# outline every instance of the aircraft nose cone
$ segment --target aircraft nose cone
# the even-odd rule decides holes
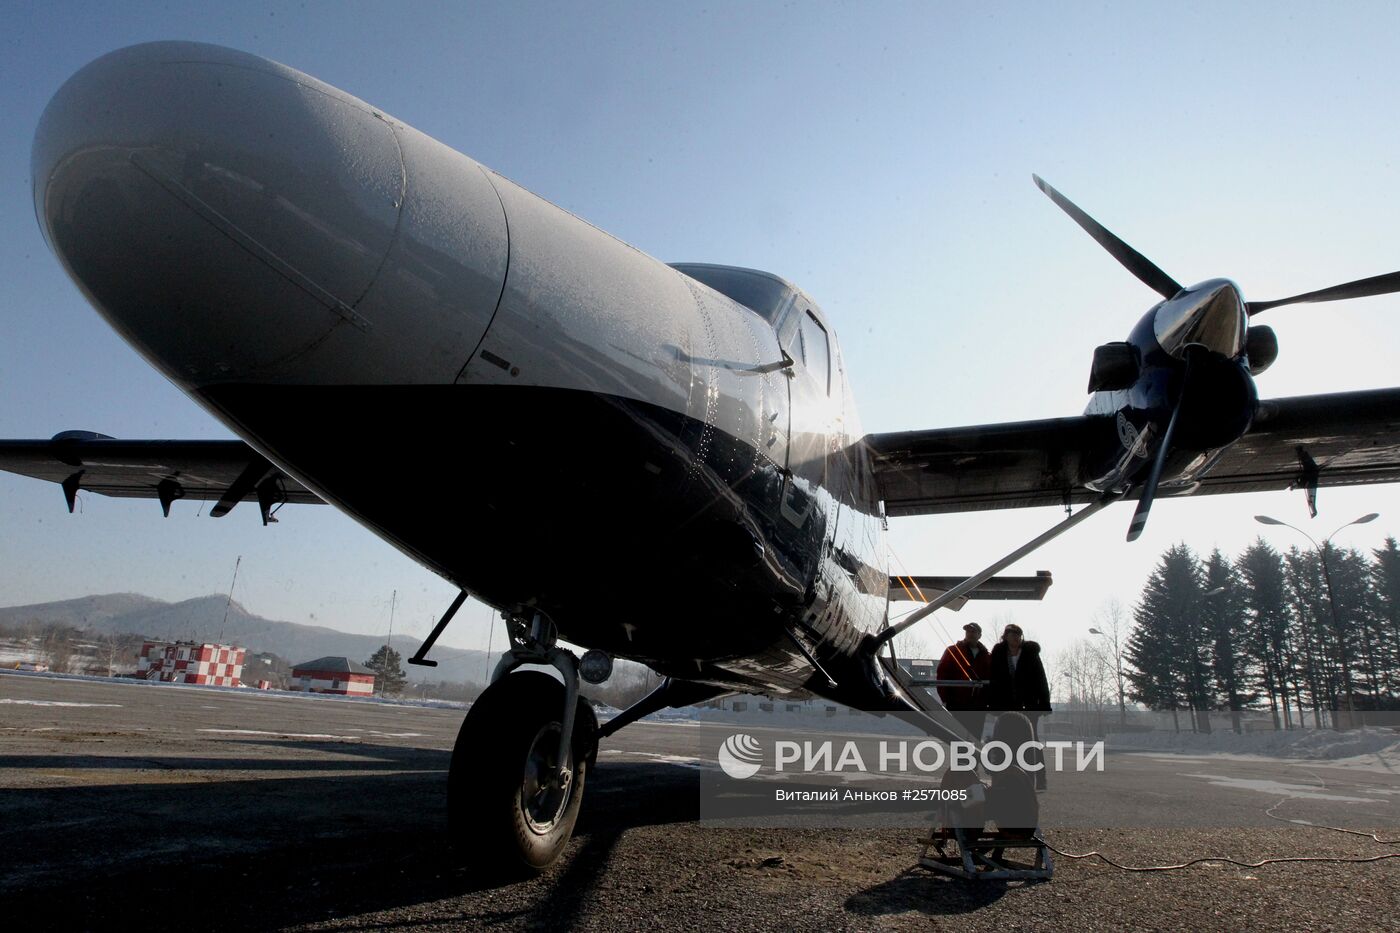
[[[77,73],[57,92],[41,118],[31,154],[36,212],[49,244],[88,298],[119,332],[171,378],[186,386],[261,377],[275,379],[280,367],[306,353],[335,329],[371,327],[355,306],[372,285],[390,248],[404,197],[405,173],[393,130],[379,114],[359,100],[291,69],[251,55],[208,45],[168,42],[129,47],[98,59]]]
[[[1154,336],[1165,351],[1180,358],[1188,346],[1200,346],[1226,357],[1235,358],[1242,352],[1248,323],[1239,289],[1233,282],[1223,279],[1213,279],[1185,289],[1179,295],[1159,305],[1153,319]]]

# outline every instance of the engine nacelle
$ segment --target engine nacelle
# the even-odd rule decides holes
[[[1202,351],[1193,360],[1181,403],[1180,419],[1173,446],[1181,450],[1201,452],[1218,449],[1236,441],[1249,429],[1258,406],[1257,391],[1253,380],[1243,361]]]

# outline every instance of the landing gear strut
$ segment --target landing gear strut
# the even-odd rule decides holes
[[[459,733],[449,769],[448,812],[452,840],[475,862],[514,873],[535,872],[549,866],[560,856],[572,833],[581,804],[587,773],[596,753],[597,723],[590,706],[578,696],[578,661],[572,653],[557,645],[553,623],[537,612],[529,622],[519,617],[507,619],[512,647],[496,667],[491,684],[471,707]],[[523,664],[551,665],[561,673],[563,684],[541,671],[513,672]]]

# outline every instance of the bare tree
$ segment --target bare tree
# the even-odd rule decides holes
[[[53,627],[42,636],[41,643],[41,651],[51,671],[59,673],[67,673],[71,671],[74,658],[74,645],[71,631],[61,627]]]
[[[894,637],[896,656],[902,659],[931,659],[936,661],[942,654],[942,648],[933,648],[928,633],[916,626]]]
[[[100,657],[104,664],[107,677],[117,677],[120,672],[133,669],[143,641],[142,637],[128,633],[109,632],[101,637],[98,642]]]
[[[1103,603],[1093,616],[1090,631],[1097,639],[1096,648],[1106,655],[1108,668],[1113,672],[1119,716],[1120,727],[1126,725],[1126,680],[1124,670],[1125,653],[1132,623],[1126,610],[1118,598],[1110,598]]]
[[[38,619],[31,619],[21,625],[19,629],[19,635],[26,651],[35,652],[37,657],[42,657],[44,649],[43,638],[49,630]]]
[[[1101,647],[1088,639],[1079,639],[1057,653],[1054,663],[1055,675],[1053,683],[1064,688],[1065,698],[1060,705],[1073,719],[1077,718],[1080,730],[1085,733],[1103,731],[1105,709],[1112,703],[1115,695],[1114,671]]]

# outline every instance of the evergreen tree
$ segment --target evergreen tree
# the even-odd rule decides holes
[[[1199,561],[1187,545],[1179,544],[1168,549],[1146,584],[1134,612],[1136,626],[1129,640],[1126,658],[1131,667],[1128,677],[1131,697],[1152,709],[1172,710],[1174,717],[1183,703],[1192,709],[1199,709],[1208,702],[1203,698],[1205,677],[1200,645],[1199,612],[1202,593]]]
[[[1175,721],[1182,706],[1196,712],[1195,728],[1209,730],[1208,710],[1229,709],[1235,732],[1242,731],[1241,712],[1267,701],[1277,730],[1305,726],[1304,713],[1311,706],[1313,726],[1322,727],[1335,711],[1349,707],[1348,690],[1357,710],[1400,708],[1400,544],[1391,536],[1371,554],[1324,545],[1325,552],[1293,547],[1284,555],[1259,538],[1232,563],[1218,548],[1202,563],[1184,542],[1167,549],[1150,577],[1133,612],[1133,628],[1124,653],[1129,696],[1154,710],[1172,710]]]
[[[1363,554],[1356,550],[1327,546],[1332,596],[1335,600],[1335,621],[1329,620],[1335,652],[1333,658],[1341,673],[1344,691],[1347,683],[1357,699],[1357,709],[1373,707],[1382,691],[1385,651],[1381,626],[1375,616],[1370,568]],[[1340,702],[1342,707],[1348,707],[1348,702],[1344,697]]]
[[[1216,548],[1206,561],[1204,585],[1209,596],[1204,599],[1201,614],[1203,626],[1210,640],[1216,707],[1230,710],[1232,728],[1235,733],[1242,733],[1241,712],[1258,697],[1247,683],[1250,674],[1251,659],[1243,590],[1234,568],[1225,556]]]
[[[1291,663],[1291,647],[1289,641],[1291,614],[1288,610],[1283,557],[1260,537],[1237,559],[1236,566],[1242,585],[1249,650],[1254,660],[1259,684],[1268,698],[1275,728],[1292,728],[1286,684],[1286,675]]]
[[[385,643],[364,664],[375,674],[377,691],[384,696],[397,695],[401,693],[407,677],[401,667],[401,655]]]
[[[1330,610],[1321,563],[1313,550],[1303,551],[1293,546],[1284,557],[1286,585],[1292,607],[1290,642],[1294,649],[1292,663],[1285,675],[1286,682],[1290,684],[1302,724],[1303,709],[1312,706],[1315,728],[1323,726],[1323,710],[1334,711],[1341,681],[1336,660],[1336,644],[1332,627],[1328,621]]]
[[[1383,546],[1372,552],[1373,562],[1371,566],[1373,613],[1376,625],[1376,641],[1386,648],[1384,663],[1384,691],[1393,700],[1400,691],[1400,547],[1394,537],[1387,537]]]

